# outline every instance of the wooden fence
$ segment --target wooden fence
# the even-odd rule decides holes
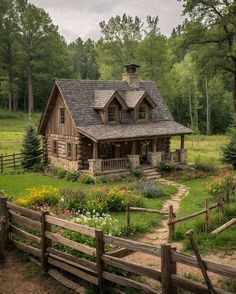
[[[42,269],[61,283],[79,293],[85,293],[85,289],[75,282],[64,276],[61,272],[66,272],[95,285],[98,289],[95,293],[103,293],[110,282],[113,289],[119,286],[117,293],[123,293],[128,288],[136,289],[143,293],[160,293],[158,289],[149,285],[148,283],[137,281],[137,276],[145,277],[160,282],[161,286],[161,293],[166,294],[169,293],[176,294],[178,288],[184,289],[194,293],[210,293],[205,284],[196,282],[177,274],[177,264],[183,264],[193,268],[198,268],[200,267],[196,258],[191,256],[180,253],[169,245],[163,245],[158,247],[130,240],[104,234],[101,230],[95,229],[51,216],[46,212],[37,212],[21,207],[14,205],[5,198],[0,198],[0,239],[1,243],[0,252],[2,259],[4,256],[4,250],[10,242],[19,249],[35,257],[41,265]],[[113,248],[118,248],[132,252],[141,252],[160,259],[161,268],[155,268],[127,261],[119,257],[116,251],[107,250],[108,245]],[[207,271],[229,278],[236,279],[236,268],[204,260]],[[94,240],[95,248],[72,240],[62,235],[64,229],[82,234],[90,237]],[[60,244],[84,254],[79,258],[76,254],[64,252],[58,245]],[[117,271],[111,271],[111,268],[118,268],[130,273],[124,276],[117,274]],[[225,294],[230,293],[220,289],[214,288],[216,294]]]
[[[0,155],[0,173],[4,173],[2,172],[10,170],[14,169],[17,169],[21,167],[22,153],[14,153],[10,155]]]

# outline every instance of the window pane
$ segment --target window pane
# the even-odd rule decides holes
[[[58,143],[55,139],[53,142],[53,152],[56,156],[58,152]]]
[[[67,158],[72,158],[72,144],[71,143],[67,143]]]
[[[146,107],[144,106],[139,106],[139,112],[138,119],[146,119]]]
[[[60,123],[63,124],[65,123],[65,109],[64,108],[60,108]]]
[[[109,106],[108,109],[108,122],[116,122],[116,106]]]

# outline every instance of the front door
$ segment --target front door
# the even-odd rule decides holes
[[[121,147],[119,144],[114,146],[115,147],[114,150],[114,158],[117,159],[121,157],[121,155],[120,148],[121,150],[120,146]]]
[[[141,142],[140,145],[140,163],[142,164],[146,164],[150,163],[148,161],[148,153],[150,150],[150,143],[149,141],[147,142]]]

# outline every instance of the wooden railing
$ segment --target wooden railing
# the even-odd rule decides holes
[[[4,198],[0,198],[0,258],[4,257],[4,250],[10,242],[19,249],[29,254],[35,256],[33,260],[40,264],[44,271],[64,285],[78,293],[84,293],[87,291],[77,283],[71,280],[70,275],[78,277],[88,282],[97,286],[97,293],[104,293],[105,287],[109,286],[108,281],[112,283],[112,287],[114,290],[114,283],[118,288],[117,293],[125,293],[126,289],[136,289],[143,293],[151,293],[160,294],[160,291],[155,287],[156,283],[149,283],[149,279],[160,282],[162,294],[177,293],[178,288],[184,289],[193,293],[209,293],[208,287],[204,283],[197,282],[182,276],[177,273],[178,263],[187,265],[190,273],[192,268],[200,268],[197,258],[192,256],[177,252],[169,245],[163,245],[159,247],[135,241],[112,236],[104,234],[101,230],[78,224],[51,216],[46,212],[36,212],[13,204]],[[160,267],[146,266],[139,263],[131,262],[121,258],[105,249],[111,247],[126,250],[130,253],[139,252],[153,256],[153,260],[160,257]],[[218,264],[207,260],[203,260],[207,271],[213,273],[232,279],[236,279],[236,268],[226,265]],[[94,240],[95,247],[89,246],[70,239],[62,235],[64,229],[86,235]],[[214,288],[214,293],[221,294],[230,293],[218,288]],[[74,250],[70,253],[63,251],[63,245]],[[137,281],[137,276],[142,276],[142,282]],[[121,270],[126,271],[125,275],[121,275]],[[110,270],[116,268],[121,269],[118,271]],[[84,255],[78,256],[77,251]],[[65,277],[62,272],[68,272]]]
[[[161,156],[161,161],[164,162],[168,161],[173,162],[180,162],[180,151],[178,150],[174,151],[172,151],[168,153],[162,153]]]
[[[101,169],[103,171],[117,170],[122,169],[127,169],[129,165],[129,163],[128,158],[120,158],[116,159],[110,159],[102,160],[102,164]]]

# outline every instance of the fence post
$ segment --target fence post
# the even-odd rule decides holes
[[[47,250],[47,239],[45,235],[46,227],[46,215],[50,214],[46,211],[43,211],[41,214],[41,267],[43,271],[46,271],[47,263],[46,248]]]
[[[205,202],[205,231],[208,232],[210,231],[210,214],[209,203],[209,199],[206,199]]]
[[[230,185],[231,184],[227,183],[226,188],[226,201],[228,205],[230,201]]]
[[[171,276],[172,274],[176,274],[176,262],[173,262],[171,259],[171,251],[172,249],[170,245],[164,244],[165,245],[161,245],[161,280],[162,294],[177,294],[177,288],[172,286],[171,280]],[[174,247],[173,250],[176,250]]]
[[[4,171],[3,166],[3,156],[1,153],[0,158],[0,162],[1,172],[3,175],[3,169]]]
[[[169,211],[168,216],[169,214],[168,226],[169,230],[169,234],[168,238],[169,242],[172,242],[174,237],[175,231],[175,224],[173,222],[175,214],[174,215],[173,206],[174,205],[170,205],[169,207]]]
[[[130,230],[130,203],[127,203],[126,206],[126,222],[127,236],[129,234]]]
[[[99,293],[103,293],[104,287],[104,282],[102,277],[103,267],[102,257],[105,251],[104,248],[103,231],[99,230],[97,230],[95,231],[96,245],[96,255],[97,273],[98,281]]]
[[[0,198],[0,259],[4,259],[4,252],[7,247],[9,244],[9,221],[7,208],[6,204],[7,200],[7,198]]]
[[[16,166],[15,157],[15,153],[12,154],[13,158],[13,167],[15,170]]]

